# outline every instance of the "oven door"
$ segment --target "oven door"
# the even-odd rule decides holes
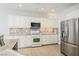
[[[42,44],[41,45],[41,40],[40,35],[32,35],[32,47],[41,46]]]

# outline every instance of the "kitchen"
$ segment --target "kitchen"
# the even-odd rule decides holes
[[[4,36],[4,39],[3,40],[6,41],[1,45],[6,45],[5,42],[7,41],[13,39],[11,40],[16,40],[16,43],[18,44],[13,43],[13,44],[15,47],[16,51],[17,51],[21,54],[26,56],[30,55],[34,56],[32,55],[38,56],[42,55],[45,56],[43,55],[52,56],[64,56],[64,54],[60,52],[61,48],[60,50],[61,38],[61,24],[60,26],[61,21],[64,21],[69,19],[78,18],[79,16],[78,11],[79,13],[79,4],[77,3],[48,3],[44,4],[40,3],[28,3],[30,4],[24,3],[2,3],[4,4],[0,4],[0,9],[1,7],[0,14],[0,20],[1,18],[0,22],[1,26],[0,24],[0,34]],[[14,46],[8,48],[11,48],[10,51],[13,47]],[[6,51],[6,49],[10,50],[7,48],[5,48]],[[53,50],[53,52],[49,51],[52,50]],[[46,51],[43,50],[46,49]],[[34,50],[36,52],[33,52]],[[33,53],[37,52],[36,53],[36,54]],[[0,48],[2,49],[1,46]],[[39,50],[40,52],[37,51]],[[0,41],[2,42],[2,40]],[[55,54],[54,52],[55,50]],[[32,50],[33,48],[33,51]]]

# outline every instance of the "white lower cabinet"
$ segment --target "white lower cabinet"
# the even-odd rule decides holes
[[[43,35],[41,36],[42,44],[42,45],[49,44],[59,43],[58,42],[58,36],[56,35]]]
[[[18,48],[22,48],[31,46],[32,44],[31,36],[20,36],[19,39],[18,44]]]
[[[24,44],[23,43],[25,39],[25,37],[21,36],[20,35],[18,42],[18,48],[20,48],[24,47]]]
[[[25,39],[25,43],[24,43],[26,47],[28,47],[32,46],[32,41],[31,36],[26,36]]]
[[[28,47],[39,46],[47,44],[51,44],[58,43],[58,35],[27,35],[25,36],[5,36],[5,39],[14,39],[12,38],[17,39],[18,39],[18,48],[23,48]],[[40,42],[33,42],[34,37],[35,38],[40,38]]]

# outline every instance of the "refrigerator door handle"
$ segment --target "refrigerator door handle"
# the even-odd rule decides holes
[[[69,25],[67,23],[67,39],[69,39]]]

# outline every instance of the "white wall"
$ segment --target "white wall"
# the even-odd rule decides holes
[[[76,18],[79,17],[79,9],[75,10],[67,14],[66,15],[66,19]]]
[[[8,35],[8,19],[7,14],[4,13],[0,13],[0,34]]]

